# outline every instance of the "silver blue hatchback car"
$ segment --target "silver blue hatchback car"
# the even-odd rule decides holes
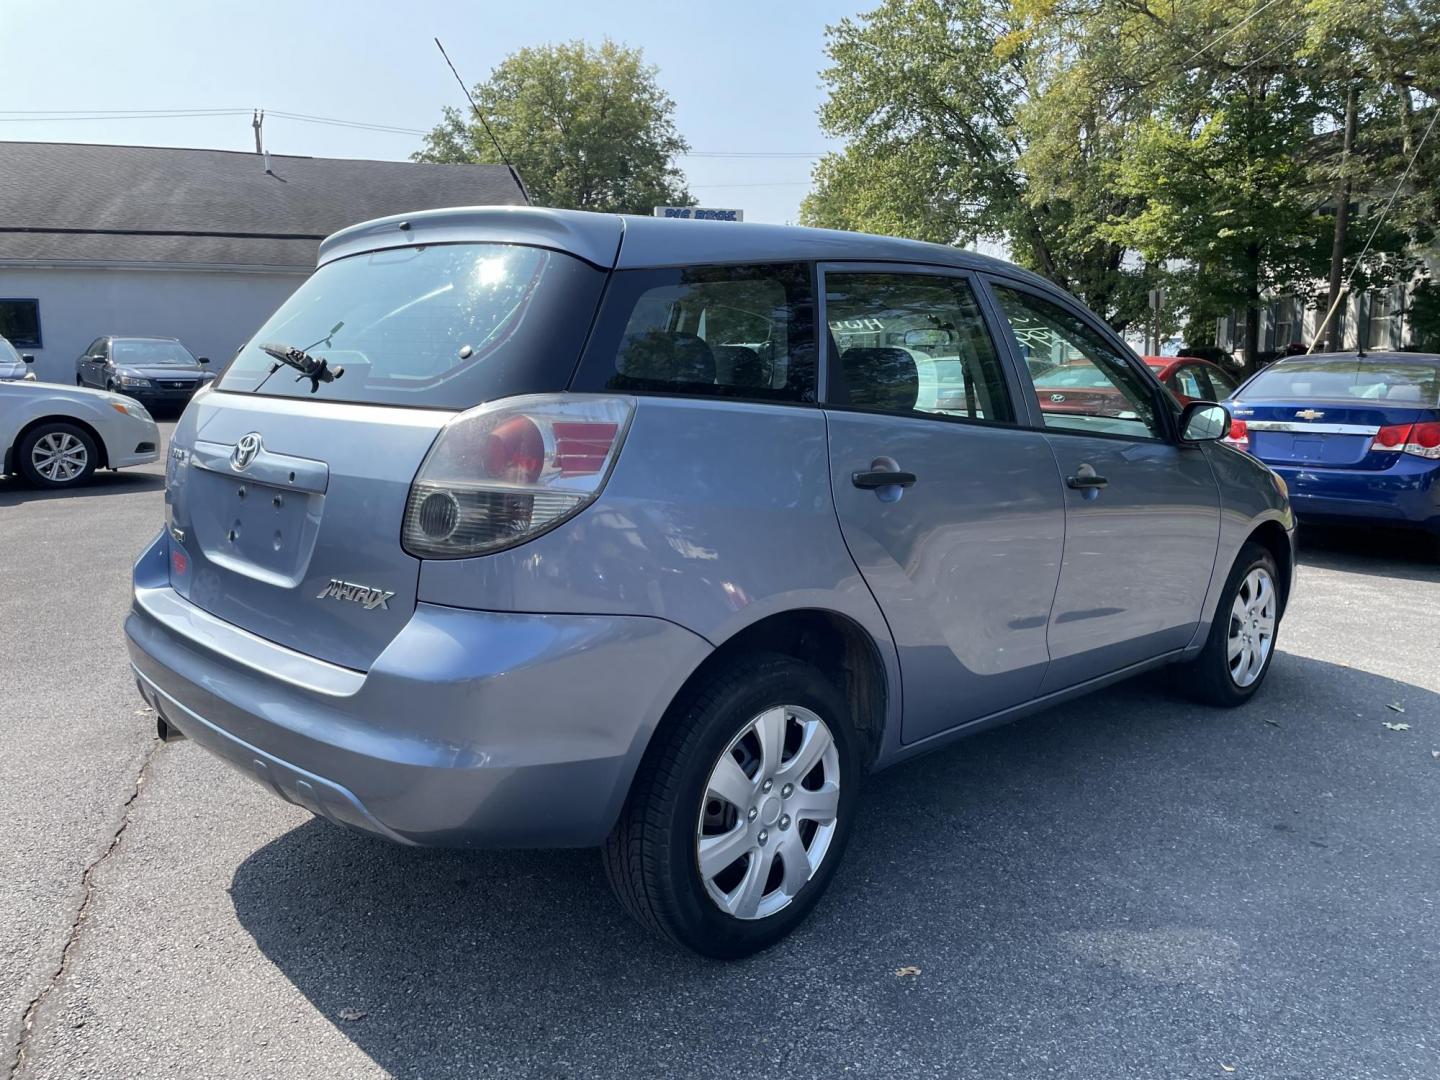
[[[946,247],[834,231],[477,207],[358,224],[323,242],[319,268],[183,414],[169,453],[165,527],[135,565],[129,649],[141,694],[158,712],[162,737],[186,736],[288,800],[336,822],[411,845],[600,846],[615,891],[635,917],[675,942],[711,956],[737,957],[772,944],[804,918],[831,879],[858,811],[862,776],[995,724],[1162,664],[1178,684],[1220,706],[1244,703],[1265,679],[1292,576],[1294,524],[1283,483],[1261,463],[1216,441],[1230,426],[1220,405],[1178,406],[1110,330],[1060,290],[1013,266]],[[1056,368],[1088,368],[1101,377],[1053,378]]]

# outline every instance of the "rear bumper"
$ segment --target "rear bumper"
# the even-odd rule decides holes
[[[125,624],[131,661],[142,695],[179,731],[280,796],[342,824],[405,843],[444,846],[583,846],[601,843],[614,824],[651,732],[684,678],[711,649],[705,640],[665,620],[640,617],[548,615],[480,612],[423,604],[366,674],[342,668],[259,638],[207,614],[171,590],[166,579],[167,542],[163,533],[136,563],[134,604]]]
[[[1267,463],[1287,484],[1293,509],[1301,517],[1359,520],[1418,526],[1440,532],[1440,461],[1402,455],[1400,460],[1386,470],[1331,469]]]

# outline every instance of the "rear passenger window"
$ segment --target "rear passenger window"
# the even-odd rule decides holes
[[[576,386],[580,388],[803,402],[815,401],[814,305],[809,267],[796,263],[615,272],[591,346]]]
[[[918,274],[833,272],[825,275],[826,317],[843,384],[829,396],[837,403],[898,413],[922,413],[1006,422],[1013,421],[1014,415],[998,357],[969,284],[961,278]]]

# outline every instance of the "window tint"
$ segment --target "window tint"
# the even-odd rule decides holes
[[[12,345],[21,348],[41,348],[42,344],[38,306],[38,301],[34,299],[0,299],[0,336],[10,341]]]
[[[1228,375],[1215,368],[1205,368],[1204,372],[1210,383],[1214,396],[1212,400],[1220,401],[1232,396],[1238,384]]]
[[[319,384],[315,399],[450,409],[466,408],[501,396],[562,390],[572,373],[604,280],[604,273],[569,255],[531,247],[490,242],[400,247],[347,257],[322,266],[293,294],[239,352],[219,380],[220,390],[310,398],[313,385],[288,367],[275,370],[276,361],[259,347],[264,343],[295,347],[345,370],[341,378]]]
[[[994,294],[1011,325],[1035,388],[1046,427],[1145,437],[1160,436],[1151,387],[1120,352],[1113,348],[1078,316],[1049,301],[1002,286],[994,286]]]
[[[1007,422],[1015,419],[998,358],[969,283],[959,278],[907,274],[826,273],[826,315],[843,385],[829,396],[838,403],[902,413],[915,412]]]
[[[1336,357],[1310,357],[1279,361],[1264,370],[1246,386],[1245,399],[1365,401],[1386,401],[1428,408],[1440,406],[1440,364],[1429,359],[1410,362],[1340,356]]]
[[[794,401],[815,401],[814,308],[809,268],[802,264],[762,265],[623,271],[614,274],[577,388]]]
[[[1173,375],[1175,391],[1188,397],[1203,400],[1209,400],[1209,395],[1208,385],[1202,381],[1204,374],[1203,370],[1193,365],[1183,365]]]

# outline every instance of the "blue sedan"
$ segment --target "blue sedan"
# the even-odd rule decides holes
[[[1226,441],[1260,458],[1287,482],[1294,511],[1302,517],[1416,526],[1440,538],[1440,355],[1419,353],[1319,353],[1280,359],[1244,383],[1231,398],[1232,429]]]

